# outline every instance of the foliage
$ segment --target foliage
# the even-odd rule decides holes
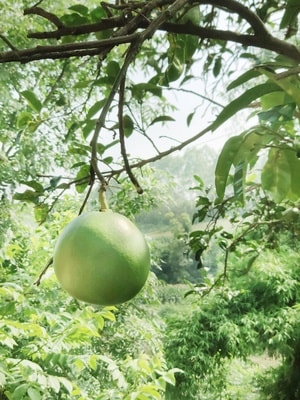
[[[3,300],[0,311],[0,339],[1,343],[0,362],[0,385],[2,398],[13,399],[46,399],[50,398],[79,399],[141,398],[154,399],[162,399],[166,384],[174,382],[174,371],[167,369],[161,339],[164,326],[160,318],[147,307],[148,301],[157,299],[156,291],[157,281],[154,276],[149,280],[147,289],[133,302],[118,309],[114,307],[101,308],[79,303],[68,296],[59,286],[52,271],[49,271],[39,287],[32,285],[42,265],[46,263],[47,257],[59,230],[70,219],[75,217],[66,198],[65,207],[69,207],[70,212],[54,213],[47,226],[24,225],[22,218],[18,213],[18,225],[7,230],[6,241],[1,250],[1,275],[0,292]]]
[[[298,257],[293,250],[295,239],[299,233],[299,91],[298,0],[243,1],[153,0],[145,2],[59,2],[41,1],[34,6],[26,0],[17,0],[12,4],[0,0],[2,31],[0,37],[1,88],[0,149],[1,226],[0,231],[0,291],[4,300],[0,310],[0,384],[1,396],[11,399],[75,398],[82,399],[163,399],[167,384],[177,383],[176,393],[184,398],[211,398],[231,396],[223,383],[233,357],[246,358],[254,352],[268,352],[280,355],[280,367],[258,381],[266,396],[282,398],[299,396],[297,375],[299,346],[299,274],[296,268]],[[152,209],[159,194],[158,178],[151,175],[145,167],[195,142],[210,131],[214,134],[224,129],[231,135],[216,160],[215,191],[207,187],[205,170],[196,157],[190,160],[200,167],[194,174],[199,191],[194,219],[199,224],[189,233],[185,209],[173,215],[163,214],[162,220],[168,222],[190,247],[202,275],[202,281],[189,292],[200,295],[200,307],[191,315],[169,321],[164,349],[162,341],[164,324],[147,302],[155,290],[151,282],[141,297],[119,309],[101,309],[79,304],[65,296],[48,269],[40,287],[31,284],[52,253],[53,243],[63,225],[87,207],[95,208],[95,185],[110,192],[116,183],[121,186],[111,199],[113,206],[131,217],[143,209]],[[182,251],[172,237],[163,248],[165,262],[183,264]],[[239,135],[231,120],[242,112],[246,117]],[[180,187],[171,193],[166,185],[163,196],[182,197]],[[152,151],[151,156],[142,154],[146,147]],[[168,386],[168,396],[174,398],[172,388]],[[176,130],[183,130],[178,143]],[[180,128],[179,119],[185,121],[185,128]],[[178,97],[184,98],[176,110]],[[279,389],[288,386],[293,393]],[[165,356],[173,369],[168,370]],[[129,190],[128,181],[137,194]]]
[[[208,132],[213,132],[239,111],[260,101],[263,109],[256,112],[262,125],[230,140],[223,149],[217,165],[216,185],[218,196],[222,201],[227,184],[233,184],[235,194],[242,200],[247,169],[255,164],[258,152],[270,146],[269,156],[264,168],[261,184],[278,199],[297,197],[299,190],[294,174],[298,167],[296,121],[299,104],[298,65],[300,53],[295,43],[299,7],[290,1],[276,8],[273,1],[241,3],[237,1],[228,2],[220,7],[218,2],[160,1],[125,3],[98,3],[91,0],[83,5],[74,1],[31,7],[24,1],[18,0],[14,8],[25,10],[18,27],[11,21],[12,6],[3,3],[3,30],[5,34],[1,35],[1,72],[4,82],[2,89],[3,113],[1,117],[1,184],[10,198],[33,203],[37,210],[36,216],[39,223],[45,219],[65,191],[75,186],[76,190],[89,196],[91,187],[97,182],[103,185],[113,184],[124,171],[139,194],[150,189],[141,185],[133,170],[183,148]],[[212,108],[213,122],[176,146],[170,145],[166,152],[159,149],[160,136],[174,139],[168,133],[176,120],[174,112],[176,105],[169,96],[172,92],[182,95],[189,93],[196,98],[198,103],[186,116],[186,128],[202,125],[207,106]],[[203,85],[192,86],[202,75],[217,82],[226,75],[229,89],[240,94],[223,108],[218,100],[223,91],[202,95]],[[137,146],[151,146],[155,155],[148,159],[131,159],[127,146]],[[237,77],[233,63],[238,57],[245,62],[243,75]],[[230,28],[226,32],[218,26],[218,20],[227,20]],[[252,46],[267,52],[245,50],[242,46]],[[284,130],[277,128],[276,123],[285,122]],[[276,174],[269,171],[272,164],[277,165]],[[229,178],[229,171],[234,168],[233,182]],[[22,183],[23,191],[15,188]],[[235,158],[230,155],[237,150]],[[41,42],[43,47],[34,47]],[[17,62],[23,62],[21,69]],[[278,39],[285,35],[285,40]]]
[[[297,398],[298,384],[298,366],[294,356],[297,352],[300,340],[298,323],[299,317],[299,307],[295,305],[299,302],[299,272],[298,268],[299,254],[283,244],[280,250],[266,252],[257,259],[247,274],[244,273],[245,263],[237,256],[232,266],[232,277],[230,284],[214,290],[209,297],[202,297],[199,308],[189,317],[173,318],[168,325],[166,340],[166,353],[168,357],[169,365],[176,365],[184,371],[177,379],[177,385],[175,389],[170,388],[170,399],[176,393],[178,399],[195,399],[200,397],[206,399],[221,398],[231,398],[226,396],[226,376],[229,366],[228,361],[237,358],[245,359],[252,354],[262,354],[266,353],[277,356],[280,363],[278,369],[270,370],[272,384],[282,388],[291,387],[291,393],[280,391],[278,398],[286,399]],[[286,371],[285,375],[281,374],[280,380],[276,381],[278,371]],[[269,397],[271,392],[265,389]],[[266,380],[261,381],[266,385]],[[295,381],[290,380],[294,376]]]

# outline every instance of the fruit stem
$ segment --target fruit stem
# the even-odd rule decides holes
[[[106,184],[102,184],[99,190],[99,196],[100,208],[100,212],[104,212],[110,210],[109,207],[106,197]]]

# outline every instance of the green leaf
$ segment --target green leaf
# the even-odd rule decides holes
[[[149,394],[155,399],[161,400],[161,395],[157,390],[156,386],[155,385],[147,384],[149,385],[144,385],[140,388],[141,392],[145,394]]]
[[[104,103],[105,105],[106,99],[102,99],[102,100],[95,102],[90,108],[86,116],[87,121],[88,120],[90,119],[103,108]]]
[[[243,138],[240,134],[239,136],[235,136],[229,139],[225,144],[218,158],[218,159],[215,171],[215,184],[217,195],[220,201],[223,199],[225,192],[227,182],[231,167],[232,167],[234,159],[243,140]]]
[[[180,18],[179,22],[185,23],[190,22],[195,25],[198,26],[199,26],[201,19],[202,15],[200,11],[199,5],[198,5],[191,8]]]
[[[89,136],[92,131],[94,131],[96,123],[96,120],[92,119],[86,121],[85,122],[82,128],[82,132],[83,136],[85,139]]]
[[[16,387],[16,388],[13,393],[12,398],[14,400],[18,400],[23,399],[23,398],[27,391],[29,385],[26,383],[27,384],[22,384]]]
[[[49,210],[49,206],[46,204],[39,204],[34,207],[34,214],[35,220],[39,223],[41,223],[45,221],[47,217]]]
[[[19,182],[21,183],[32,188],[37,192],[38,192],[42,193],[44,190],[43,186],[38,182],[36,181],[23,181]]]
[[[261,181],[263,189],[271,193],[275,201],[279,203],[285,198],[290,189],[291,185],[291,177],[290,164],[288,158],[290,152],[283,149],[276,148],[272,148],[269,152],[268,159],[263,168],[261,177]]]
[[[18,192],[13,195],[13,199],[21,201],[37,203],[37,201],[39,197],[41,194],[31,190],[27,190],[19,194]]]
[[[213,73],[214,77],[217,77],[219,74],[221,70],[222,64],[222,57],[218,56],[215,60],[213,69]]]
[[[31,388],[28,389],[27,392],[28,395],[31,400],[41,400],[42,398],[41,393],[36,389],[31,387]]]
[[[293,102],[293,101],[292,97],[287,95],[284,91],[280,90],[273,92],[265,95],[261,97],[261,102],[262,108],[266,110],[267,109],[280,105]]]
[[[268,131],[264,131],[261,127],[257,127],[252,130],[243,132],[241,135],[243,139],[237,152],[234,158],[234,164],[236,165],[241,162],[244,161],[249,164],[254,165],[258,158],[258,154],[261,149],[274,138],[273,134]]]
[[[259,127],[258,128],[244,132],[238,136],[235,136],[229,139],[225,144],[219,156],[215,171],[215,182],[217,194],[221,202],[223,200],[231,168],[235,166],[233,181],[234,193],[240,201],[243,201],[243,195],[248,165],[254,166],[257,160],[261,149],[274,138],[272,133]]]
[[[102,162],[108,165],[112,163],[113,159],[113,157],[111,156],[109,156],[104,158],[101,160]]]
[[[174,121],[176,120],[172,117],[166,115],[162,115],[162,116],[157,117],[153,120],[151,122],[149,126],[150,126],[156,123],[161,122]]]
[[[192,120],[195,114],[195,111],[191,113],[187,116],[187,126],[190,126]]]
[[[233,180],[233,185],[235,198],[243,204],[244,204],[244,193],[246,176],[247,168],[245,161],[241,160],[243,161],[239,162],[235,169]]]
[[[216,130],[220,126],[239,111],[244,108],[248,106],[251,102],[264,95],[271,92],[278,91],[278,86],[273,83],[264,83],[249,89],[236,99],[234,100],[225,107],[217,117],[212,126],[212,131]]]
[[[171,82],[175,81],[180,78],[184,70],[184,64],[180,61],[178,57],[174,57],[167,68],[165,72],[165,75],[164,84],[168,85]]]
[[[72,392],[73,386],[71,382],[67,379],[63,377],[59,377],[59,379],[60,383],[64,386],[67,391],[67,392],[71,393]]]
[[[97,356],[95,355],[91,355],[89,358],[88,364],[91,369],[95,371],[97,368]]]
[[[83,193],[89,183],[90,169],[90,165],[88,164],[84,164],[80,169],[77,174],[76,177],[76,181],[80,181],[79,182],[75,184],[76,191],[79,193]]]
[[[89,9],[85,6],[81,4],[76,4],[74,5],[69,7],[68,9],[76,12],[79,14],[84,15],[82,16],[87,16],[89,12]]]
[[[162,97],[162,88],[159,86],[155,84],[151,83],[139,83],[137,84],[132,86],[131,89],[132,95],[138,100],[142,100],[145,94],[145,92],[149,92],[155,96],[160,97]]]
[[[33,119],[33,118],[32,114],[26,111],[23,111],[18,115],[16,124],[18,128],[23,128],[29,125],[29,124]]]
[[[283,29],[287,27],[296,23],[298,14],[300,13],[300,7],[299,0],[287,0],[287,5],[286,3],[285,11],[280,24],[280,29]]]
[[[114,61],[110,61],[107,66],[106,69],[106,73],[107,71],[108,76],[115,78],[118,74],[120,70],[120,66],[118,62]]]
[[[292,97],[300,109],[300,85],[299,81],[298,76],[293,75],[285,78],[279,79],[278,78],[276,73],[271,71],[267,68],[263,67],[260,67],[259,69],[261,73],[268,77],[270,81],[274,83],[291,97]]]
[[[126,137],[129,137],[132,133],[134,129],[134,124],[130,116],[126,115],[124,115],[123,119],[123,123],[124,133]]]
[[[40,112],[42,108],[42,104],[35,94],[32,91],[28,90],[24,90],[26,91],[22,91],[21,94],[27,101],[30,107],[35,111],[39,113]]]
[[[287,159],[289,163],[291,178],[291,190],[288,196],[292,201],[297,201],[300,197],[300,181],[299,177],[300,165],[300,159],[298,158],[294,149],[289,150],[291,151],[287,150],[286,149]]]
[[[56,393],[59,393],[60,389],[60,382],[58,378],[58,377],[50,375],[49,374],[47,378],[49,387]]]
[[[95,8],[90,12],[90,15],[92,22],[99,22],[102,18],[107,17],[107,15],[103,7],[99,6]]]
[[[199,46],[199,39],[196,37],[192,35],[182,35],[184,52],[184,62],[185,64],[189,64],[190,63],[195,52],[198,50]]]
[[[261,75],[260,71],[257,69],[252,69],[244,73],[228,85],[227,90],[230,90],[235,88],[243,84],[248,81]]]
[[[63,24],[67,26],[74,26],[83,25],[89,23],[89,19],[85,16],[81,15],[76,12],[72,13],[63,15],[60,19]]]

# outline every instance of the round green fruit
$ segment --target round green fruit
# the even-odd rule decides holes
[[[148,246],[141,232],[130,220],[120,214],[109,211],[102,212],[92,211],[79,216],[66,226],[58,238],[54,251],[53,262],[56,275],[63,288],[73,297],[92,304],[111,305],[122,303],[127,301],[134,297],[143,287],[149,274],[150,262],[150,255]]]

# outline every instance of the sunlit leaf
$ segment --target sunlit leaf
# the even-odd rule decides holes
[[[48,375],[47,379],[49,387],[56,393],[58,393],[60,390],[60,384],[59,380],[56,376],[50,375]]]
[[[290,155],[290,152],[285,151],[282,149],[274,148],[269,151],[268,159],[263,168],[261,177],[261,181],[263,189],[271,193],[275,201],[279,203],[285,198],[290,189],[291,183],[291,174],[290,165],[287,157]]]
[[[49,206],[46,204],[39,204],[34,207],[34,214],[35,220],[39,223],[41,223],[45,221],[47,217],[49,210]]]
[[[287,158],[289,165],[290,169],[291,183],[291,192],[290,192],[288,197],[292,200],[297,201],[300,197],[300,181],[299,177],[300,169],[300,159],[297,157],[296,152],[294,149],[289,150],[291,151],[286,150]]]
[[[235,156],[243,140],[243,136],[234,136],[227,141],[224,146],[218,158],[218,159],[215,171],[215,181],[216,191],[219,199],[222,200],[224,196],[226,186],[229,174],[234,161]]]
[[[35,111],[39,113],[40,112],[42,108],[42,104],[40,100],[37,97],[34,92],[29,90],[24,90],[26,91],[22,91],[21,94],[27,101],[31,108]]]
[[[106,101],[106,99],[102,99],[102,100],[95,102],[90,108],[86,116],[87,121],[88,120],[90,119],[101,110]]]
[[[28,387],[27,393],[30,399],[31,400],[41,400],[42,398],[41,394],[37,389],[30,387],[29,389]]]
[[[26,111],[24,111],[20,113],[17,118],[17,127],[19,128],[23,128],[27,126],[33,119],[33,118],[32,114]]]
[[[76,176],[76,180],[77,182],[75,186],[78,193],[83,193],[87,186],[88,186],[90,173],[90,165],[88,164],[84,164],[80,169],[77,174]]]
[[[67,379],[63,377],[59,377],[60,383],[66,388],[67,392],[71,393],[72,391],[73,386],[71,382]]]
[[[273,82],[290,96],[292,97],[300,109],[300,86],[299,79],[294,75],[284,78],[279,79],[277,78],[277,74],[273,72],[266,68],[261,67],[260,69],[261,73],[265,75]]]

